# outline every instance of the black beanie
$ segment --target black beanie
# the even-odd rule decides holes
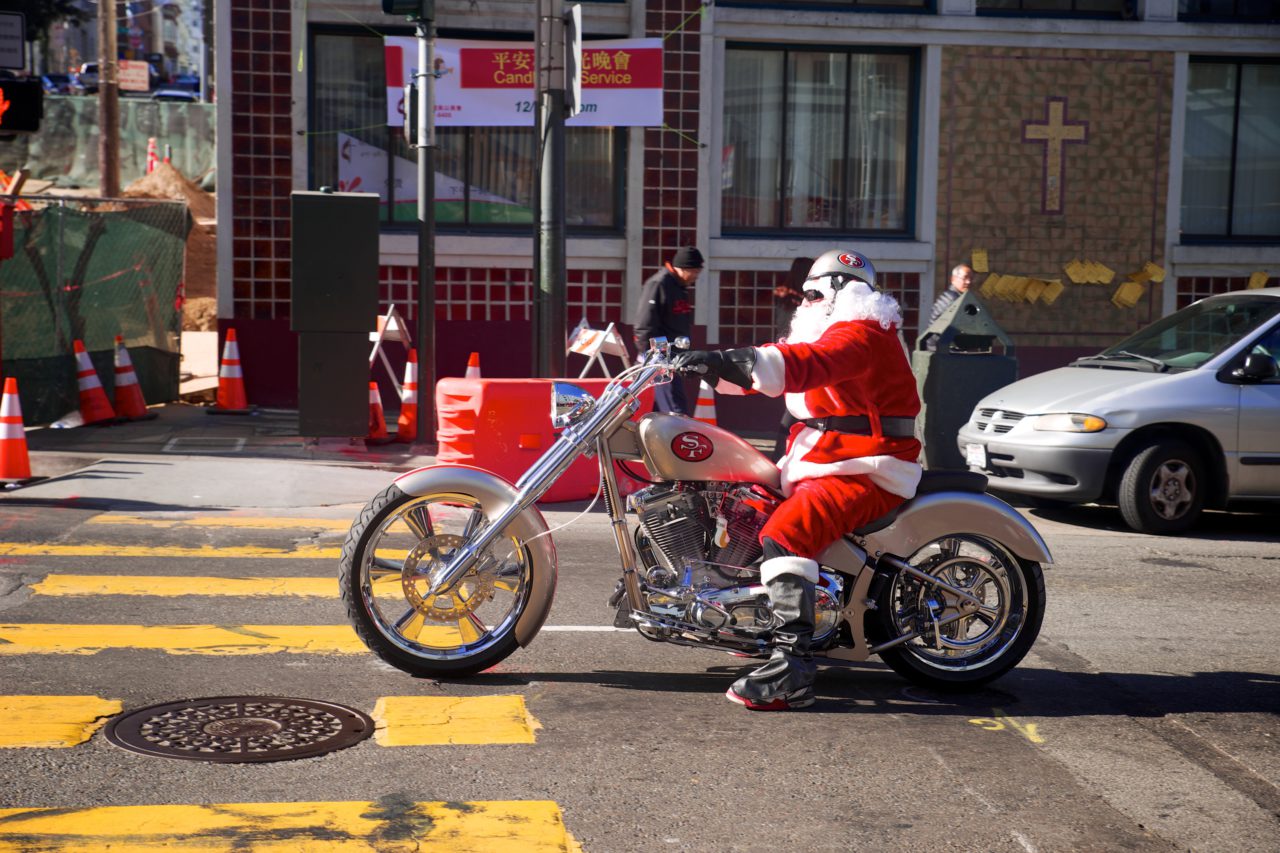
[[[691,246],[679,248],[671,260],[671,266],[676,268],[691,269],[701,269],[704,265],[704,259],[698,248]]]

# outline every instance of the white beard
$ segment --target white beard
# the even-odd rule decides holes
[[[785,341],[789,343],[810,343],[819,340],[826,331],[836,323],[860,320],[876,320],[885,329],[903,323],[898,304],[891,296],[874,291],[863,282],[851,281],[841,290],[833,293],[825,283],[815,288],[826,294],[827,298],[815,303],[802,302],[795,311]]]

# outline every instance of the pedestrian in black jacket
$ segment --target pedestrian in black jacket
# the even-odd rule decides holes
[[[633,321],[635,342],[638,352],[642,354],[649,349],[649,340],[654,337],[666,337],[669,341],[681,336],[692,336],[694,285],[704,265],[703,256],[696,247],[681,247],[664,266],[663,270],[656,273],[644,282]],[[677,377],[670,384],[658,385],[655,389],[655,410],[688,415],[688,407],[682,378]]]

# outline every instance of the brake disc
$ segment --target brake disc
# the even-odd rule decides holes
[[[469,615],[493,596],[500,562],[490,557],[482,557],[470,571],[450,589],[426,598],[425,592],[430,583],[429,578],[432,570],[466,542],[464,537],[451,534],[439,534],[422,540],[405,558],[401,575],[403,592],[408,603],[428,620],[444,623],[455,623]]]

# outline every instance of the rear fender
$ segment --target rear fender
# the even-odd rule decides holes
[[[984,493],[949,491],[932,493],[907,501],[891,525],[866,536],[864,542],[869,553],[875,557],[888,553],[905,559],[927,543],[950,534],[972,533],[999,542],[1020,558],[1042,564],[1052,563],[1048,547],[1034,527],[1019,513],[1003,501]]]
[[[531,558],[531,585],[528,605],[517,621],[514,630],[517,641],[523,648],[530,643],[545,621],[553,599],[557,580],[557,556],[551,536],[543,534],[549,530],[544,518],[536,506],[531,506],[511,521],[505,530],[508,534],[525,542]],[[469,466],[431,466],[413,470],[398,477],[394,482],[405,494],[419,497],[428,495],[453,494],[473,497],[479,501],[486,515],[492,519],[516,502],[518,493],[513,485],[491,472]]]

